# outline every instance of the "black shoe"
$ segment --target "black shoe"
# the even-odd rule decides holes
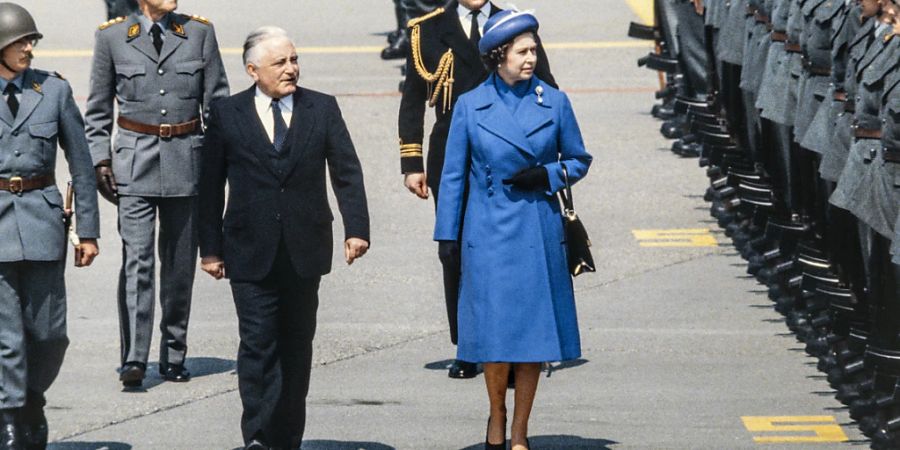
[[[23,440],[26,450],[46,450],[48,442],[48,425],[46,417],[44,413],[44,408],[46,401],[43,394],[29,390],[27,394],[25,407],[21,410],[21,431]]]
[[[183,364],[161,364],[159,366],[160,375],[167,381],[176,382],[188,382],[191,378],[190,372],[185,368]]]
[[[491,419],[488,418],[484,450],[506,450],[506,422],[504,419],[504,439],[502,443],[498,444],[491,444],[488,439]]]
[[[448,375],[451,378],[464,379],[473,378],[478,375],[477,364],[455,359],[453,363],[449,368]]]
[[[260,441],[256,439],[254,439],[248,443],[244,448],[244,450],[270,450],[270,447]]]
[[[409,48],[409,39],[404,32],[397,40],[383,49],[381,53],[381,59],[385,60],[400,59],[406,58]]]
[[[19,421],[19,408],[14,409],[0,409],[0,449],[7,450],[25,450],[24,442],[21,435],[21,431]]]
[[[125,363],[120,370],[120,376],[119,378],[125,388],[136,388],[141,387],[145,374],[145,368],[144,364],[133,362]]]

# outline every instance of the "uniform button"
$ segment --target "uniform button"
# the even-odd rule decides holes
[[[275,218],[277,218],[275,219],[279,221],[281,220],[281,216],[280,213],[276,213]]]
[[[164,89],[160,89],[159,93],[160,95],[164,95],[166,94],[166,90]]]
[[[877,150],[875,148],[871,148],[870,151],[870,156],[873,160],[875,158],[877,154]]]
[[[163,75],[165,72],[162,68],[158,69],[158,73],[159,75]]]
[[[159,112],[163,115],[167,115],[167,110],[165,109],[163,109]]]
[[[22,154],[18,151],[15,151],[14,153],[17,157],[21,155]]]
[[[284,187],[283,189],[282,187],[280,190],[281,193],[284,193],[285,191]]]

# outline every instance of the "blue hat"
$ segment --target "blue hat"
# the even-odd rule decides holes
[[[491,16],[485,24],[482,38],[479,42],[479,50],[482,56],[510,41],[520,34],[529,31],[537,32],[539,25],[537,19],[531,12],[525,11],[504,10]]]

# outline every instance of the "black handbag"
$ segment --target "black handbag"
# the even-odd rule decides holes
[[[571,188],[568,177],[566,165],[561,164],[565,187],[559,193],[563,208],[562,215],[566,240],[568,265],[570,273],[574,277],[586,272],[596,272],[595,265],[590,249],[592,244],[584,226],[574,209]]]

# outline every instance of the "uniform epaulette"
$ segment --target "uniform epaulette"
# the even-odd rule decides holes
[[[201,23],[205,25],[211,25],[211,24],[210,20],[204,17],[197,15],[193,15],[189,16],[190,19]]]
[[[105,29],[110,27],[110,26],[124,22],[127,18],[123,16],[121,16],[114,19],[104,22],[98,26],[99,31],[100,30],[105,30]]]
[[[67,80],[58,72],[54,71],[52,72],[40,69],[33,69],[36,73],[40,74],[54,77],[63,80]]]
[[[429,13],[420,17],[409,20],[408,27],[411,28],[421,23],[439,15],[444,12],[444,8],[440,7]]]

